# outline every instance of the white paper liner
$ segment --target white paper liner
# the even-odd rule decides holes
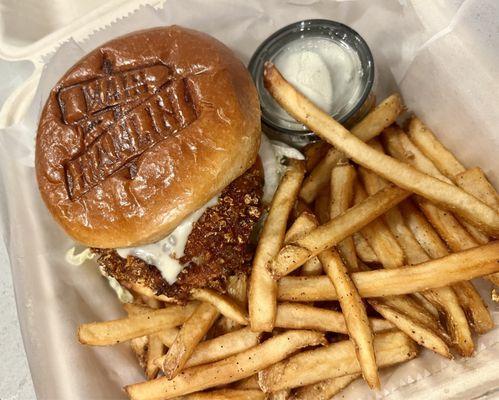
[[[3,130],[0,135],[0,204],[2,233],[11,261],[19,318],[34,384],[39,399],[94,399],[125,398],[121,386],[143,379],[136,361],[126,345],[104,348],[80,346],[76,340],[76,327],[83,322],[116,318],[124,314],[113,293],[92,263],[77,267],[65,264],[64,253],[73,244],[52,219],[41,200],[36,185],[33,166],[34,140],[38,117],[51,87],[70,66],[86,53],[109,39],[131,31],[162,25],[178,24],[207,32],[226,43],[246,62],[261,41],[280,27],[300,19],[327,18],[346,23],[358,31],[370,45],[376,61],[378,98],[397,90],[401,92],[409,108],[419,114],[467,166],[481,165],[495,184],[499,183],[497,156],[499,117],[497,65],[499,61],[497,25],[499,7],[495,1],[456,1],[444,3],[377,0],[373,1],[235,1],[171,0],[160,10],[144,7],[93,33],[83,42],[68,41],[46,58],[46,64],[37,93],[21,123]],[[339,398],[366,399],[384,398],[467,399],[493,393],[499,386],[495,373],[499,367],[499,329],[478,338],[475,358],[447,361],[425,350],[418,359],[382,372],[383,389],[377,393],[370,392],[362,381],[356,382],[340,394]],[[498,305],[490,305],[495,322],[499,322]],[[486,298],[491,286],[479,281],[482,293]]]

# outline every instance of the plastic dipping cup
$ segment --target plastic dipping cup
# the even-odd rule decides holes
[[[266,61],[273,62],[286,79],[318,106],[344,125],[348,127],[363,117],[375,102],[372,92],[375,75],[373,57],[367,44],[359,34],[344,24],[328,20],[315,19],[297,22],[280,29],[264,41],[253,54],[248,67],[256,85],[260,98],[262,113],[262,127],[267,135],[296,147],[301,147],[320,139],[283,110],[266,90],[263,83],[263,68]]]

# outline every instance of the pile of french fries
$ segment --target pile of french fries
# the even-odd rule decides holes
[[[306,148],[306,162],[291,160],[272,202],[260,236],[249,281],[243,275],[231,277],[226,295],[200,288],[192,292],[192,301],[183,306],[161,303],[152,299],[137,299],[136,304],[125,304],[128,317],[117,320],[80,325],[78,335],[80,342],[89,345],[109,345],[130,341],[148,380],[125,387],[128,397],[137,400],[185,399],[329,399],[361,376],[373,390],[380,387],[378,370],[416,358],[420,348],[426,348],[446,358],[473,356],[476,335],[490,331],[495,326],[487,307],[470,280],[481,276],[496,285],[499,281],[499,242],[491,240],[499,234],[499,196],[480,168],[466,169],[416,116],[411,117],[404,131],[395,123],[405,109],[400,96],[392,94],[349,131],[314,105],[288,83],[272,64],[267,64],[264,76],[266,87],[285,110],[324,140]]]

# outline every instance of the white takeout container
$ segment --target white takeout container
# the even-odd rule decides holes
[[[0,213],[1,233],[10,257],[21,329],[36,392],[39,399],[98,399],[125,398],[121,386],[143,379],[136,361],[126,345],[104,348],[93,348],[79,345],[76,340],[76,325],[85,322],[115,318],[123,315],[118,302],[91,262],[79,267],[68,266],[63,255],[73,244],[52,219],[41,201],[35,182],[33,163],[34,141],[39,114],[51,87],[64,72],[85,53],[109,39],[131,31],[162,25],[179,24],[207,32],[226,43],[246,62],[261,41],[280,27],[300,19],[327,18],[348,24],[360,33],[371,47],[376,62],[379,100],[392,91],[400,91],[409,109],[417,113],[468,167],[480,165],[497,187],[499,180],[498,142],[499,114],[499,76],[497,68],[499,64],[499,3],[495,0],[461,0],[432,2],[385,0],[361,1],[267,0],[168,0],[161,9],[162,1],[128,1],[124,0],[67,2],[63,0],[26,1],[4,0],[0,21],[3,28],[0,40],[0,102]],[[361,380],[353,384],[338,397],[357,399],[491,399],[499,397],[499,328],[478,339],[475,358],[448,361],[426,351],[416,360],[382,372],[383,390],[371,393]],[[489,304],[495,321],[499,323],[498,305]],[[480,281],[481,292],[487,297],[490,286]]]

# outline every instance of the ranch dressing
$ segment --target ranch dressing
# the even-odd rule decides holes
[[[362,69],[359,55],[340,42],[323,37],[303,37],[290,42],[282,48],[273,61],[284,77],[314,103],[330,115],[342,114],[346,110],[353,108],[358,101],[363,87],[362,80]],[[273,100],[268,110],[274,118],[278,118],[284,127],[291,129],[296,126],[296,121]]]

